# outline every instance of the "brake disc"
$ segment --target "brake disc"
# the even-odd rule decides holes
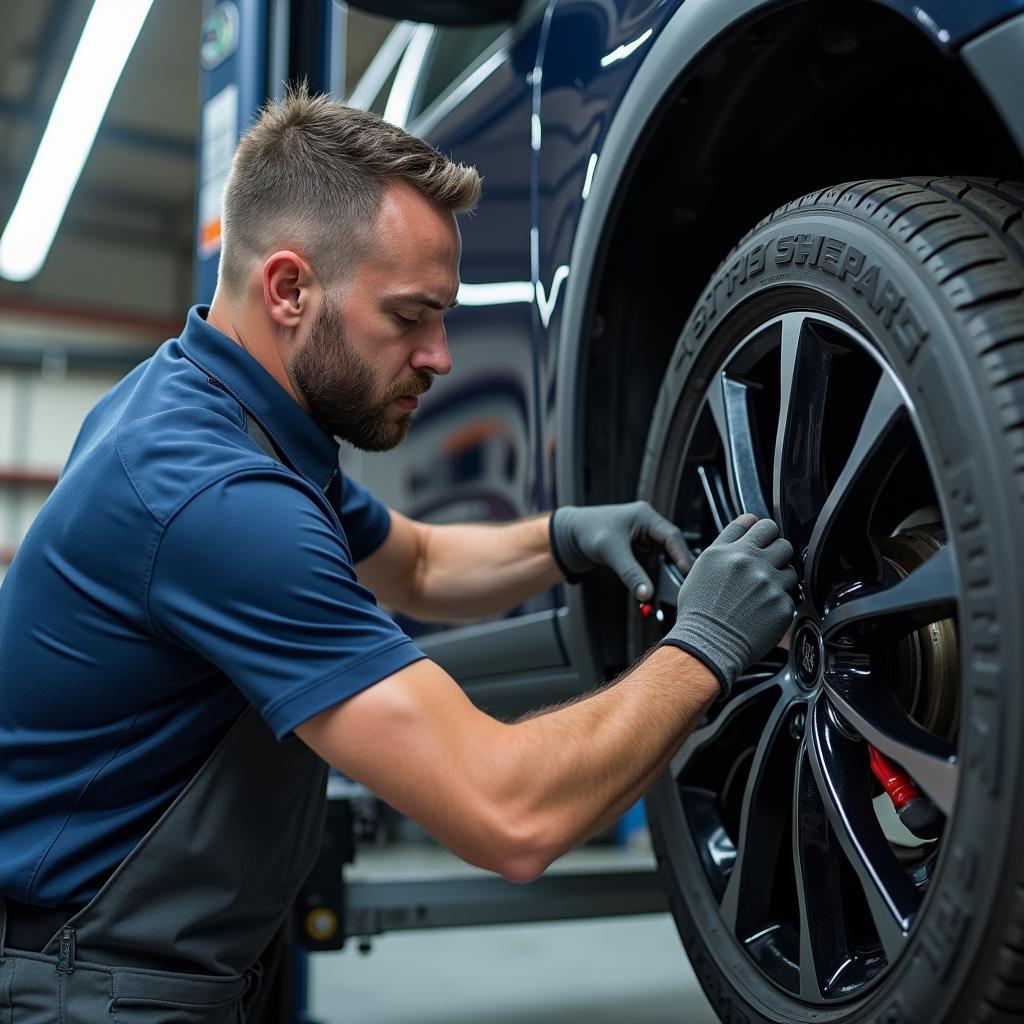
[[[899,673],[900,684],[897,689],[897,696],[910,715],[923,727],[936,734],[951,740],[955,737],[959,715],[960,697],[959,656],[956,623],[951,617],[925,626],[907,636],[896,654],[908,671]],[[901,580],[939,551],[945,543],[944,533],[938,523],[906,528],[883,540],[878,545],[883,558]]]

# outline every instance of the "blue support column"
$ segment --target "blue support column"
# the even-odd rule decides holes
[[[271,0],[205,0],[201,46],[202,50],[197,168],[196,254],[194,277],[194,300],[209,303],[215,290],[219,255],[219,198],[239,136],[266,99],[268,82],[268,43]]]
[[[205,0],[201,48],[200,117],[197,163],[196,253],[193,294],[196,302],[210,302],[216,286],[219,251],[219,199],[237,140],[268,97],[280,97],[285,81],[307,80],[314,91],[337,92],[344,89],[346,8],[337,0]]]

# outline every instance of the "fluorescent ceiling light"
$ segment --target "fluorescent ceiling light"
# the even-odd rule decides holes
[[[111,97],[150,8],[154,0],[95,0],[21,193],[0,241],[0,275],[21,282],[35,276],[43,265]]]

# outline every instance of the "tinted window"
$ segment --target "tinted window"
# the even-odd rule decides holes
[[[507,27],[506,22],[490,25],[467,27],[439,27],[430,51],[424,79],[414,113],[425,109],[446,90]]]
[[[397,75],[398,63],[396,63],[387,78],[384,84],[367,109],[379,115],[383,115],[386,107],[388,98]]]

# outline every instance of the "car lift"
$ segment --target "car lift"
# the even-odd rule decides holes
[[[322,852],[300,896],[298,910],[303,926],[302,940],[309,950],[340,949],[347,938],[356,937],[363,941],[390,931],[589,918],[666,911],[666,899],[651,870],[631,870],[548,875],[528,884],[513,883],[492,875],[419,881],[365,881],[346,884],[340,865],[354,863],[358,837],[367,836],[366,821],[358,816],[357,803],[373,797],[363,788],[333,774],[328,785],[328,820]]]
[[[344,868],[354,862],[359,842],[371,839],[374,825],[359,809],[374,800],[367,790],[332,773],[328,786],[328,812],[321,853],[296,902],[291,928],[296,950],[293,975],[278,983],[286,989],[280,994],[274,1019],[286,1024],[312,1024],[306,1014],[306,953],[343,949],[348,940],[357,940],[360,952],[370,952],[370,939],[388,932],[498,924],[527,923],[667,912],[667,900],[653,870],[623,870],[549,874],[529,884],[516,884],[495,876],[346,881]]]
[[[366,823],[357,810],[370,797],[366,790],[334,775],[329,782],[327,823],[320,856],[298,900],[289,925],[294,955],[273,988],[269,1018],[280,1024],[312,1024],[306,1012],[307,952],[341,949],[350,937],[367,951],[370,938],[389,931],[616,916],[667,911],[666,899],[653,870],[551,874],[525,886],[492,876],[422,880],[345,882],[344,867],[353,863],[360,837],[366,838]],[[335,0],[205,0],[201,48],[200,118],[194,301],[209,302],[215,289],[220,240],[219,201],[238,138],[267,98],[280,98],[286,82],[306,78],[312,90],[339,94],[344,75],[346,10]]]

